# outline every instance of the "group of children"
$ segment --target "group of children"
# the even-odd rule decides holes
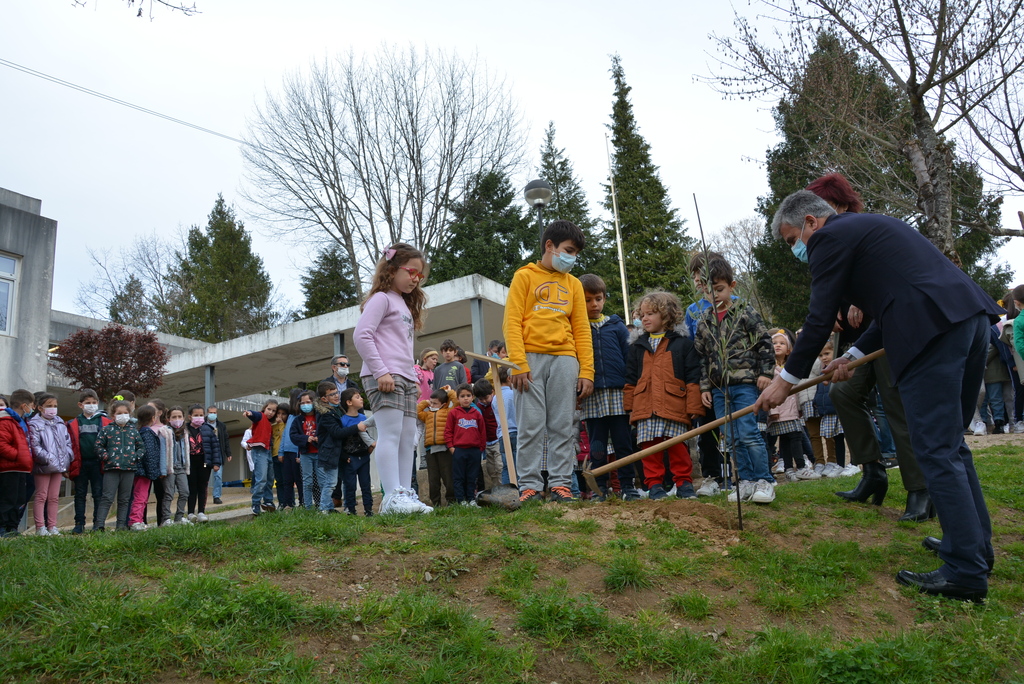
[[[43,536],[61,535],[57,523],[59,490],[65,477],[75,482],[75,535],[85,532],[87,498],[91,488],[93,503],[92,530],[103,531],[111,508],[117,501],[116,530],[146,530],[146,507],[152,490],[157,499],[156,524],[162,526],[205,521],[206,489],[211,473],[221,467],[221,452],[217,429],[207,420],[202,405],[192,405],[187,412],[180,406],[167,407],[160,399],[153,399],[136,410],[134,394],[124,389],[109,402],[107,412],[100,410],[98,393],[86,388],[79,394],[80,415],[65,423],[57,414],[57,397],[47,393],[34,394],[19,388],[8,398],[0,397],[0,524],[3,536],[17,536],[23,509],[31,496],[36,535]],[[176,512],[170,513],[176,495]]]

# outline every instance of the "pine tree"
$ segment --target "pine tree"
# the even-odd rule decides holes
[[[516,270],[525,263],[533,245],[538,242],[538,230],[535,222],[521,208],[508,176],[503,172],[492,171],[482,173],[472,178],[462,200],[451,207],[453,221],[450,225],[446,244],[431,256],[430,282],[441,282],[476,273],[483,275],[505,285],[509,284]]]
[[[295,315],[296,320],[320,315],[355,305],[359,303],[359,288],[354,278],[352,266],[344,249],[335,242],[318,251],[309,271],[302,281],[301,286],[305,299],[304,311]]]
[[[612,56],[611,74],[615,85],[615,100],[613,105],[612,118],[613,171],[628,287],[631,302],[648,289],[659,288],[678,293],[689,293],[692,289],[690,275],[687,271],[690,252],[696,248],[696,242],[685,234],[683,223],[671,206],[667,191],[660,178],[658,167],[652,162],[650,146],[640,133],[629,97],[632,88],[627,85],[619,56]],[[605,186],[607,195],[604,206],[611,214],[613,205],[610,186]],[[608,284],[610,291],[621,289],[617,272]],[[614,245],[614,224],[606,229],[606,239]]]
[[[276,324],[280,317],[272,303],[273,286],[263,266],[262,258],[252,252],[251,237],[219,194],[205,230],[195,225],[188,231],[185,254],[176,251],[166,277],[170,290],[168,300],[160,305],[162,317],[166,322],[167,332],[209,342],[217,342],[264,330]]]

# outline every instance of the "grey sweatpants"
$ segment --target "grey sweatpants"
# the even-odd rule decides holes
[[[546,431],[548,445],[547,469],[549,487],[570,487],[576,456],[572,440],[574,414],[576,403],[576,388],[579,375],[579,363],[575,357],[533,353],[527,353],[527,361],[533,379],[526,392],[514,392],[514,399],[518,429],[517,464],[520,491],[531,489],[538,491],[543,490],[542,461]]]
[[[171,520],[171,508],[172,500],[177,492],[178,499],[176,510],[173,518],[174,522],[178,522],[184,517],[187,505],[189,495],[188,476],[185,472],[172,474],[166,478],[165,483],[164,497],[160,504],[162,509],[162,518],[165,520]]]
[[[116,530],[128,529],[129,505],[135,477],[135,471],[117,470],[103,472],[103,478],[102,497],[94,524],[94,529],[103,529],[115,496],[117,499]]]

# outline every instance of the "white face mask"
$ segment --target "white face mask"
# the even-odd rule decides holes
[[[99,405],[96,403],[87,403],[83,405],[83,412],[88,416],[92,415],[98,411]]]
[[[343,378],[347,377],[349,373],[349,367],[338,367],[335,372],[338,377]]]
[[[117,425],[122,426],[126,425],[130,419],[130,414],[119,414],[115,416],[115,421]]]

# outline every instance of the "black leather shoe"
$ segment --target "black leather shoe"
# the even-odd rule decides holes
[[[871,498],[874,505],[878,506],[882,504],[888,488],[888,477],[884,466],[878,460],[863,464],[862,479],[852,491],[836,492],[836,495],[847,500],[863,503]]]
[[[907,586],[915,587],[922,593],[963,601],[971,601],[975,603],[983,603],[987,595],[987,587],[979,589],[969,587],[949,581],[938,570],[927,573],[916,573],[902,569],[896,576],[897,583]]]
[[[941,545],[941,539],[931,536],[926,536],[922,541],[922,547],[938,555]],[[994,567],[994,557],[990,556],[986,560],[989,575],[991,575]]]
[[[908,491],[906,509],[904,515],[898,519],[901,522],[921,522],[936,516],[934,507],[931,502],[927,489]]]

